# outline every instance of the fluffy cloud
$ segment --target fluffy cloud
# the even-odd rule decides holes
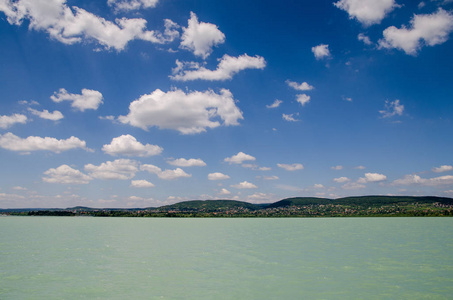
[[[391,101],[386,100],[385,103],[385,110],[383,110],[379,111],[383,118],[388,118],[397,115],[401,116],[403,114],[404,110],[404,105],[400,104],[400,102],[399,100]]]
[[[331,167],[332,170],[342,170],[343,168],[343,166],[339,165]]]
[[[318,60],[330,57],[330,51],[327,44],[321,44],[319,45],[311,48],[311,49],[316,59]]]
[[[51,120],[53,121],[57,121],[64,118],[63,114],[59,111],[56,110],[52,112],[50,112],[47,110],[39,111],[31,108],[27,109],[33,114],[43,119]]]
[[[154,43],[163,43],[173,40],[174,36],[173,29],[171,36],[163,35],[158,32],[146,30],[146,20],[139,18],[129,19],[125,18],[117,19],[113,22],[104,19],[76,6],[68,6],[65,0],[20,0],[16,1],[8,0],[3,0],[0,6],[0,10],[6,14],[7,19],[10,24],[20,25],[24,20],[28,20],[30,29],[47,32],[53,38],[65,44],[72,44],[90,41],[94,41],[108,49],[113,48],[119,51],[123,50],[129,42],[136,39],[148,41]],[[119,3],[138,3],[138,0],[132,0],[130,1],[112,1]],[[151,1],[139,1],[142,3],[148,3]],[[172,24],[166,23],[167,28]]]
[[[24,124],[27,122],[27,118],[25,115],[21,114],[14,114],[10,116],[5,115],[1,116],[0,117],[0,128],[5,129],[6,129],[17,123]]]
[[[57,92],[56,92],[50,97],[53,101],[58,103],[64,101],[72,101],[71,106],[76,109],[83,112],[88,109],[96,110],[99,106],[99,105],[103,103],[103,97],[101,93],[97,91],[93,90],[86,89],[82,89],[82,94],[71,94],[67,92],[63,87]]]
[[[400,6],[393,0],[341,0],[333,4],[336,6],[336,7],[345,11],[349,14],[349,18],[351,19],[355,18],[356,19],[365,26],[369,26],[375,24],[379,24],[385,16],[395,8]]]
[[[231,187],[239,189],[253,189],[258,188],[257,186],[249,182],[245,181],[241,182],[240,183],[235,185],[231,185]]]
[[[45,182],[51,183],[70,184],[88,184],[92,179],[89,175],[84,174],[78,170],[74,169],[69,166],[64,164],[56,168],[52,168],[44,172],[45,177],[41,178]]]
[[[357,182],[359,183],[376,182],[384,181],[388,178],[385,175],[377,173],[365,173],[365,177],[360,178]]]
[[[216,25],[209,23],[199,22],[197,17],[195,13],[191,12],[191,17],[188,21],[188,27],[183,29],[183,35],[182,33],[180,48],[185,49],[192,51],[194,55],[199,56],[205,59],[210,55],[214,46],[224,43],[225,39],[225,35],[220,31]]]
[[[146,157],[161,154],[164,149],[156,145],[152,145],[148,144],[144,145],[136,140],[136,138],[129,134],[127,135],[122,135],[118,137],[112,139],[111,143],[107,144],[102,147],[102,151],[113,156],[121,155],[130,156]]]
[[[300,170],[304,169],[303,165],[299,163],[296,163],[292,164],[277,164],[277,166],[284,169],[288,171],[293,171]]]
[[[396,180],[392,182],[392,185],[415,185],[430,186],[449,185],[453,185],[453,176],[449,175],[431,178],[428,179],[424,178],[419,177],[421,176],[415,175],[407,175],[402,178]]]
[[[147,188],[154,187],[154,184],[151,183],[146,180],[132,180],[131,183],[130,187],[139,188]]]
[[[332,180],[338,183],[344,183],[350,181],[350,179],[346,177],[338,177],[340,178],[335,178]]]
[[[89,151],[91,150],[86,147],[86,142],[79,139],[73,136],[67,139],[63,139],[59,140],[55,138],[47,137],[30,136],[24,139],[21,138],[9,132],[0,136],[0,147],[8,150],[15,151],[26,152],[42,150],[52,151],[53,152],[58,153],[69,150],[79,148]]]
[[[266,180],[277,180],[280,178],[277,176],[263,176],[263,179]]]
[[[355,182],[349,182],[342,186],[343,189],[348,190],[353,190],[365,188],[366,186],[362,184]]]
[[[156,6],[159,0],[108,0],[107,3],[110,7],[113,7],[115,11],[127,11],[138,10],[144,8],[144,9],[148,8],[152,8]]]
[[[309,96],[305,94],[300,94],[296,96],[296,98],[297,102],[298,102],[303,106],[305,106],[308,102],[309,104],[310,98],[311,100],[310,96]]]
[[[178,168],[177,168],[173,170],[168,170],[162,171],[162,169],[156,166],[148,164],[145,164],[140,167],[141,170],[156,174],[160,179],[167,180],[171,180],[184,177],[190,177],[193,175],[185,173],[182,169]]]
[[[203,167],[201,166],[206,166],[206,163],[201,159],[190,159],[178,158],[180,159],[175,159],[167,162],[169,163],[169,164],[180,167],[187,167],[198,166]]]
[[[91,177],[99,179],[112,179],[127,180],[133,178],[138,170],[138,164],[136,161],[128,159],[120,159],[112,161],[108,161],[98,166],[91,164],[84,165],[84,169],[88,172]]]
[[[232,79],[233,76],[240,71],[247,69],[264,69],[266,62],[263,57],[258,56],[252,57],[245,54],[241,55],[238,57],[232,57],[225,54],[220,60],[216,70],[209,70],[197,63],[191,62],[184,62],[176,61],[177,67],[172,70],[173,76],[170,76],[171,79],[180,81],[201,80],[207,80],[211,81]]]
[[[283,101],[277,99],[270,105],[266,105],[267,108],[276,108],[280,106]]]
[[[153,93],[141,96],[139,99],[132,102],[129,107],[129,115],[117,118],[120,122],[141,128],[145,130],[151,126],[156,126],[162,129],[171,129],[176,130],[183,134],[192,134],[205,132],[207,128],[215,128],[221,125],[220,120],[215,120],[220,118],[225,126],[238,125],[238,120],[243,118],[242,113],[236,105],[232,93],[228,90],[224,89],[218,94],[212,91],[198,92],[198,91],[187,93],[181,90],[174,90],[166,93],[158,89],[153,92]]]
[[[224,188],[223,187],[219,193],[221,195],[230,195],[231,193],[231,192]]]
[[[230,178],[231,177],[222,173],[216,172],[214,173],[212,173],[208,174],[208,180],[225,180]]]
[[[237,153],[239,154],[234,155],[231,157],[225,158],[224,161],[229,163],[230,164],[241,164],[245,161],[255,161],[256,159],[256,158],[250,155],[246,154],[242,152]]]
[[[294,115],[296,114],[284,114],[283,112],[282,117],[285,121],[292,122],[296,122],[301,120],[295,118]]]
[[[432,168],[432,171],[437,173],[451,171],[453,170],[453,166],[449,165],[443,165],[439,167]]]
[[[409,28],[403,27],[399,29],[394,26],[389,27],[383,31],[383,39],[379,40],[379,44],[380,48],[394,48],[402,50],[407,54],[412,55],[416,55],[418,50],[423,46],[434,46],[443,43],[448,40],[448,36],[453,30],[453,14],[440,8],[437,12],[431,14],[421,15],[414,15],[410,22],[412,26]]]
[[[358,40],[361,41],[367,45],[371,45],[372,43],[369,37],[362,33],[361,32],[358,36]]]
[[[296,90],[301,91],[308,91],[314,89],[314,87],[310,85],[306,82],[299,84],[297,82],[289,81],[291,80],[286,80],[286,82],[288,85]]]

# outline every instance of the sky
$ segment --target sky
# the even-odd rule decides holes
[[[44,0],[0,0],[0,208],[69,207],[77,206],[104,207],[155,207],[187,200],[228,199],[267,204],[288,197],[317,197],[332,198],[366,195],[424,195],[453,197],[453,41],[453,0],[404,1],[400,0],[286,0],[280,1],[258,0],[104,0],[96,1]]]

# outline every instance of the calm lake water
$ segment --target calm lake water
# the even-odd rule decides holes
[[[453,299],[453,218],[330,218],[308,219],[183,219],[127,218],[53,217],[0,217],[0,299],[278,299]]]

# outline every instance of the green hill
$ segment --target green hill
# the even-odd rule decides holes
[[[241,208],[244,209],[255,210],[260,208],[260,205],[257,205],[246,202],[231,200],[194,200],[181,202],[175,204],[164,206],[157,208],[161,211],[196,211],[200,212],[202,211],[207,212],[222,211]]]

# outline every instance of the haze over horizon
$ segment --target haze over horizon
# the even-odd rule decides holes
[[[0,208],[51,207],[150,207],[197,199],[228,199],[259,203],[267,203],[294,196],[333,198],[366,195],[404,195],[453,197],[453,83],[452,37],[453,25],[453,0],[404,1],[392,0],[275,1],[143,0],[67,1],[63,0],[0,0],[0,83]]]

